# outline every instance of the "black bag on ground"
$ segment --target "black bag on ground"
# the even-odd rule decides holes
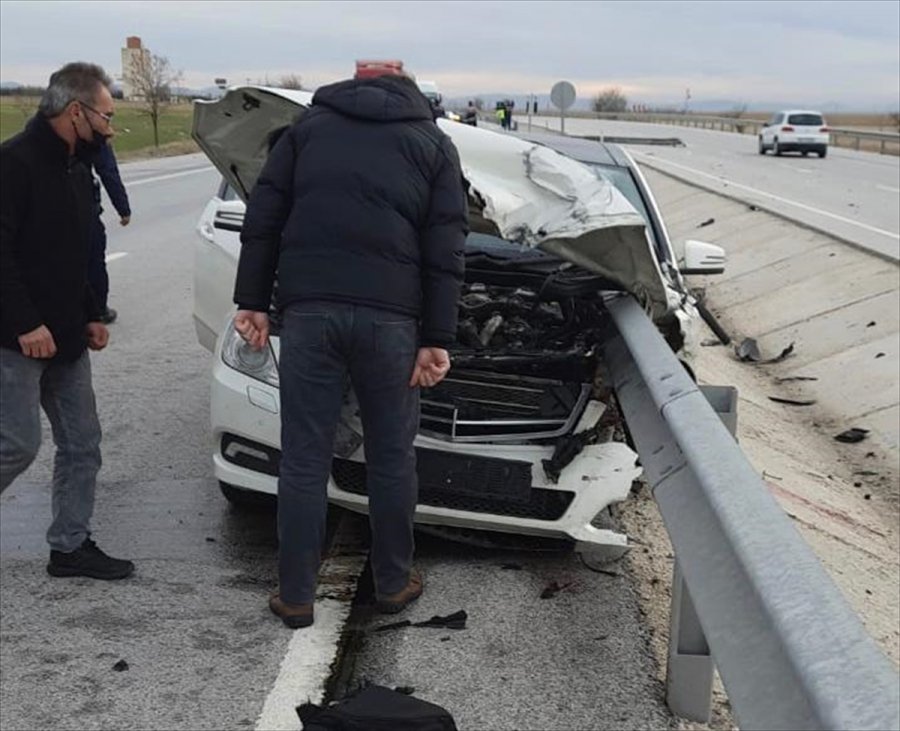
[[[417,698],[381,686],[371,685],[354,695],[326,708],[310,705],[297,707],[297,711],[303,724],[304,731],[458,731],[453,718],[444,708]]]

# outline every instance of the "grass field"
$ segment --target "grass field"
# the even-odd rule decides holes
[[[113,144],[117,155],[120,159],[129,159],[137,156],[154,155],[153,129],[150,118],[142,111],[139,103],[117,101],[113,128],[116,133]],[[159,124],[160,154],[179,154],[198,150],[190,135],[193,106],[186,103],[168,107],[161,115]],[[39,101],[37,97],[25,97],[3,96],[0,100],[0,141],[5,140],[20,131],[35,112]]]

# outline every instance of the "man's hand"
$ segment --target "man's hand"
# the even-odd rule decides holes
[[[248,310],[238,310],[233,321],[235,328],[244,340],[255,350],[259,350],[267,345],[269,333],[269,319],[267,313]]]
[[[88,341],[88,346],[91,350],[98,351],[103,349],[107,346],[109,339],[109,332],[107,328],[104,324],[97,322],[89,322],[86,327],[86,333]]]
[[[450,359],[448,351],[442,348],[433,347],[419,348],[413,373],[408,386],[415,388],[416,386],[433,387],[442,380],[450,370]]]
[[[124,227],[125,226],[126,226],[130,223],[131,217],[129,214],[128,216],[124,216],[120,217],[120,225]]]
[[[51,358],[57,353],[57,348],[51,332],[46,326],[42,325],[35,329],[18,337],[18,342],[22,352],[27,357],[45,359]]]

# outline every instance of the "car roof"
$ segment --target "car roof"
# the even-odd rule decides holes
[[[782,114],[812,114],[820,116],[823,116],[821,112],[816,110],[798,109],[791,109],[787,110],[781,110],[777,113]]]

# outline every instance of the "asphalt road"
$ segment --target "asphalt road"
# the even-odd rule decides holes
[[[121,167],[135,213],[131,225],[122,229],[108,205],[110,304],[120,312],[107,350],[92,356],[95,388],[104,437],[94,525],[97,542],[113,555],[134,559],[138,568],[132,579],[114,583],[52,578],[46,574],[52,448],[45,423],[45,443],[35,464],[0,496],[0,726],[4,729],[151,729],[300,728],[292,706],[329,674],[328,652],[313,633],[289,633],[266,609],[267,594],[275,585],[276,536],[271,514],[243,515],[228,507],[212,478],[208,422],[210,355],[197,344],[191,319],[194,227],[219,178],[201,155],[128,164]],[[471,627],[443,643],[440,634],[389,633],[362,644],[345,679],[419,685],[422,696],[443,704],[460,719],[460,728],[661,728],[672,724],[652,664],[634,590],[627,575],[612,577],[590,571],[571,554],[465,550],[443,540],[423,540],[420,554],[429,588],[414,617],[467,608]],[[316,623],[338,636],[341,616],[327,605]],[[540,600],[540,592],[553,580],[566,586],[554,599]],[[416,670],[425,652],[433,671],[425,675]],[[122,659],[128,670],[112,669]],[[519,570],[501,568],[512,561]]]
[[[631,145],[627,146],[638,161],[696,185],[752,203],[896,261],[900,256],[900,157],[830,147],[826,158],[789,154],[776,158],[770,154],[758,155],[756,136],[676,126],[570,118],[565,121],[566,134],[585,136],[677,137],[686,144],[682,147]],[[535,117],[532,124],[559,131],[559,118]],[[518,116],[519,130],[527,130],[527,116]]]

